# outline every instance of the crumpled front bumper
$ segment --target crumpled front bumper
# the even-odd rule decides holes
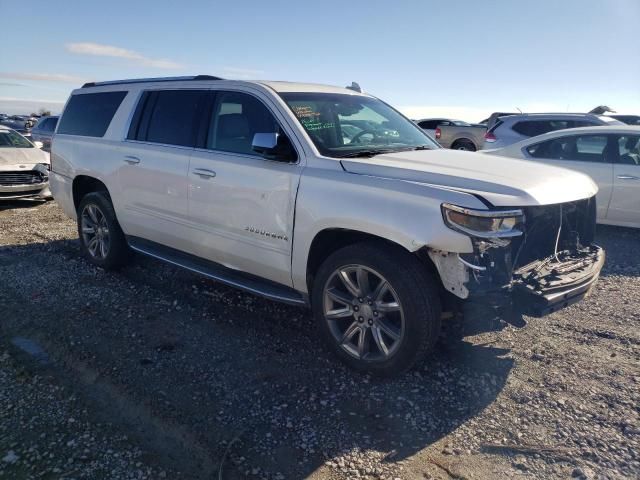
[[[0,171],[0,200],[27,199],[44,199],[53,198],[49,186],[49,173],[45,164],[35,164],[29,169],[25,169],[23,165],[13,165],[4,166]],[[33,174],[22,179],[18,175]]]
[[[515,311],[531,316],[541,317],[566,307],[583,299],[590,293],[599,276],[605,260],[605,251],[597,245],[592,245],[575,251],[564,251],[541,260],[536,261],[524,266],[513,272],[512,295],[512,304]]]

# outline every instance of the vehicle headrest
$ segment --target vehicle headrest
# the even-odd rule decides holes
[[[249,123],[246,117],[242,114],[235,113],[233,114],[226,114],[219,117],[218,136],[226,138],[248,137],[250,132]]]

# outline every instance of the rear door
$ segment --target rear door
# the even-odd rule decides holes
[[[607,220],[612,222],[631,226],[640,227],[640,135],[619,135],[614,138],[618,154],[615,159],[613,175],[614,188],[612,198],[607,216]]]
[[[525,149],[529,156],[534,160],[581,172],[591,177],[598,186],[598,192],[596,197],[597,211],[597,216],[599,220],[605,219],[613,191],[613,159],[615,155],[614,138],[608,135],[598,134],[589,134],[585,135],[571,135],[560,137],[530,146]]]
[[[255,134],[278,132],[285,135],[284,119],[270,99],[259,92],[252,93],[237,91],[217,91],[212,93],[213,101],[208,116],[201,123],[209,126],[201,148],[197,148],[191,158],[189,173],[189,216],[194,228],[194,238],[197,243],[197,254],[231,268],[254,274],[282,284],[291,285],[291,248],[292,244],[295,200],[303,164],[299,161],[291,163],[266,159],[252,151],[252,141]]]
[[[120,197],[123,204],[120,213],[121,221],[127,233],[179,249],[185,249],[189,237],[188,228],[188,176],[189,160],[194,148],[197,131],[197,117],[207,90],[174,89],[145,91],[141,96],[121,152],[119,173]]]

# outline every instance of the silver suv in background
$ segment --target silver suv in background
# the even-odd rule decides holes
[[[483,149],[491,149],[502,148],[521,141],[556,130],[591,126],[622,125],[623,123],[613,118],[604,115],[586,114],[549,113],[511,115],[498,118],[496,122],[484,135]]]

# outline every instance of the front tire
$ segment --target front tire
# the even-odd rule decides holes
[[[431,350],[439,335],[441,309],[437,286],[432,276],[417,258],[401,248],[381,242],[364,242],[342,248],[328,257],[320,267],[314,280],[312,295],[312,309],[322,337],[330,349],[346,364],[356,370],[386,377],[398,375],[408,370],[423,359]]]
[[[77,211],[78,233],[82,251],[89,262],[96,266],[109,270],[117,269],[127,263],[130,257],[130,251],[124,235],[117,220],[113,206],[106,192],[91,192],[83,197]]]

